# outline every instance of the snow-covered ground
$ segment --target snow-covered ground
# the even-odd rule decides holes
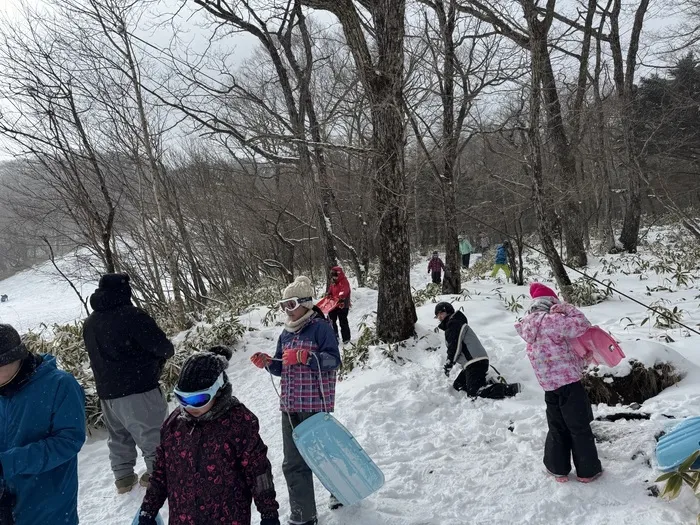
[[[593,423],[605,475],[594,484],[558,484],[544,475],[541,461],[546,425],[543,396],[513,325],[518,315],[506,309],[503,299],[527,293],[527,288],[487,280],[464,283],[471,296],[454,304],[463,309],[491,356],[491,361],[510,382],[521,382],[525,390],[515,398],[501,401],[471,400],[454,391],[442,371],[445,353],[442,333],[436,333],[432,301],[418,308],[417,337],[399,352],[401,364],[390,361],[377,350],[372,352],[366,369],[356,371],[338,385],[337,418],[346,425],[386,474],[386,484],[378,493],[354,507],[331,512],[324,507],[328,497],[320,483],[316,487],[321,525],[443,525],[524,523],[531,524],[671,524],[694,523],[699,503],[688,492],[672,503],[651,496],[648,489],[659,474],[654,467],[655,435],[674,423],[667,416],[700,415],[700,336],[685,337],[681,330],[664,331],[640,325],[647,314],[641,306],[616,296],[585,310],[591,321],[611,331],[622,342],[626,354],[649,361],[667,355],[688,373],[683,381],[643,404],[640,411],[652,413],[650,420]],[[237,346],[228,372],[236,396],[260,418],[262,436],[268,446],[284,518],[289,505],[281,469],[282,453],[278,399],[266,373],[250,365],[249,358],[255,351],[273,352],[280,327],[266,327],[260,322],[267,310],[257,308],[241,318],[251,329]],[[136,512],[145,491],[140,488],[120,497],[114,491],[104,433],[90,438],[80,455],[80,522],[87,525],[125,525]],[[67,320],[80,314],[80,305],[72,290],[49,284],[29,272],[0,283],[0,294],[13,285],[10,303],[0,304],[0,318],[27,330],[42,321]],[[647,303],[662,297],[685,310],[684,322],[694,327],[700,322],[700,310],[697,287],[646,296],[647,288],[664,283],[651,271],[646,279],[620,273],[608,275],[619,289]],[[362,318],[376,310],[376,291],[356,288],[350,318],[354,338]],[[412,271],[412,287],[421,289],[429,280],[422,261]],[[601,405],[594,408],[596,417],[622,410]],[[601,270],[601,262],[594,258],[589,272]],[[666,334],[676,342],[658,342]],[[14,294],[27,298],[17,304]]]

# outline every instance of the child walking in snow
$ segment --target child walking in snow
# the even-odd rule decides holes
[[[333,266],[330,273],[331,281],[329,284],[327,296],[329,296],[337,301],[337,306],[328,313],[336,338],[338,337],[338,320],[340,324],[340,331],[343,344],[349,343],[351,338],[351,333],[348,319],[348,315],[350,306],[351,290],[349,282],[343,270],[340,266]]]
[[[439,284],[441,283],[441,275],[444,268],[444,262],[440,259],[437,251],[434,251],[430,260],[428,264],[428,273],[430,273],[432,278],[432,283]]]
[[[259,424],[256,416],[232,395],[232,388],[225,371],[232,353],[229,348],[215,347],[190,356],[184,364],[174,393],[180,406],[174,410],[166,420],[161,429],[161,442],[157,450],[153,474],[139,514],[139,525],[155,525],[158,512],[167,498],[172,523],[203,524],[221,523],[251,525],[251,502],[255,502],[261,517],[260,525],[280,525],[271,465],[267,457],[267,448],[259,435]]]
[[[518,333],[527,343],[527,353],[539,382],[545,391],[546,413],[549,430],[545,441],[544,462],[547,471],[559,482],[566,482],[571,468],[572,454],[578,481],[587,483],[596,479],[602,474],[602,467],[598,457],[595,441],[590,425],[593,418],[590,402],[581,381],[586,362],[571,349],[568,340],[581,336],[591,325],[582,312],[570,304],[560,302],[552,289],[539,283],[534,283],[529,287],[533,302],[527,315],[515,327]]]
[[[500,270],[503,270],[509,280],[511,271],[508,262],[508,254],[509,240],[504,240],[502,244],[497,247],[495,262],[491,276],[493,278],[495,278]]]
[[[259,352],[251,356],[251,362],[259,368],[266,368],[272,375],[281,376],[281,390],[280,409],[282,413],[282,435],[284,460],[282,468],[288,487],[290,506],[290,525],[317,525],[317,513],[312,472],[298,450],[292,435],[295,427],[319,412],[333,412],[335,402],[336,372],[342,363],[336,337],[329,323],[313,302],[314,290],[310,280],[304,276],[300,276],[284,290],[280,305],[286,313],[285,327],[278,340],[275,357]],[[329,504],[331,510],[337,509],[342,504],[331,494]]]

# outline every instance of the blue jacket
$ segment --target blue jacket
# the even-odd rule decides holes
[[[501,244],[497,248],[495,263],[496,264],[506,264],[507,262],[507,252],[505,247]]]
[[[8,487],[17,497],[14,512],[16,525],[78,525],[77,504],[78,487],[77,456],[86,438],[84,393],[75,378],[66,372],[57,369],[55,356],[43,356],[43,360],[23,387],[14,394],[0,397],[0,462],[2,466],[2,475]]]

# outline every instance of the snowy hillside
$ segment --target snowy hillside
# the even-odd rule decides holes
[[[647,314],[641,306],[615,296],[596,306],[583,309],[592,321],[614,333],[628,355],[648,362],[667,354],[688,374],[682,382],[643,404],[639,412],[650,412],[650,420],[592,423],[605,475],[593,484],[558,484],[543,474],[542,451],[547,427],[543,396],[513,325],[517,315],[506,308],[504,299],[526,293],[526,288],[486,280],[463,283],[471,296],[454,304],[463,309],[491,356],[491,361],[508,380],[523,383],[523,393],[505,401],[471,400],[454,391],[442,371],[445,355],[442,333],[434,333],[433,302],[418,308],[417,338],[399,352],[399,364],[388,360],[378,348],[372,352],[366,369],[356,371],[338,385],[337,418],[348,427],[386,474],[385,488],[359,505],[332,512],[324,508],[328,496],[318,482],[316,488],[321,525],[365,525],[562,524],[692,524],[699,509],[697,500],[686,493],[671,504],[650,495],[649,488],[659,473],[654,468],[655,436],[677,418],[700,413],[700,336],[685,337],[681,330],[662,330],[639,325]],[[283,518],[288,508],[286,489],[281,471],[282,455],[279,403],[268,375],[249,364],[249,358],[255,351],[273,352],[280,327],[265,327],[261,322],[267,309],[256,309],[241,319],[250,329],[236,348],[229,372],[235,395],[260,418],[262,436],[269,447]],[[94,435],[80,453],[80,522],[87,525],[127,525],[137,509],[145,491],[139,488],[122,497],[115,494],[104,434]],[[80,315],[80,306],[73,292],[47,282],[35,273],[24,273],[0,283],[0,294],[13,287],[26,298],[18,304],[10,291],[14,318],[4,303],[0,309],[1,319],[27,329],[42,321],[67,320]],[[663,277],[650,272],[647,279],[615,271],[608,276],[620,290],[648,303],[662,297],[685,310],[683,321],[694,328],[700,321],[698,289],[684,286],[678,291],[658,291],[647,297],[647,288],[664,284]],[[350,317],[354,338],[361,319],[376,309],[377,292],[367,289],[356,289]],[[428,282],[423,261],[412,272],[412,287],[423,288]],[[613,413],[621,409],[602,405],[593,408],[596,416]],[[603,271],[602,261],[593,260],[590,272]],[[660,343],[659,338],[667,334],[676,342]]]
[[[76,293],[65,280],[60,277],[50,262],[46,262],[4,280],[0,281],[0,295],[8,295],[8,302],[0,303],[0,322],[11,324],[21,333],[33,328],[38,329],[42,323],[49,325],[56,323],[67,323],[86,316],[85,311]],[[74,283],[83,298],[87,298],[97,287],[97,283],[90,280],[77,278]],[[70,255],[58,260],[59,267],[73,276],[77,271],[75,255]]]

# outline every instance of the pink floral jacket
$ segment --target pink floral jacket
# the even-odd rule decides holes
[[[516,331],[527,343],[527,353],[539,383],[545,391],[553,391],[563,386],[580,380],[586,364],[585,360],[572,351],[568,341],[582,335],[591,325],[583,313],[573,306],[565,303],[559,303],[552,306],[549,313],[538,311],[529,314],[515,325]]]

